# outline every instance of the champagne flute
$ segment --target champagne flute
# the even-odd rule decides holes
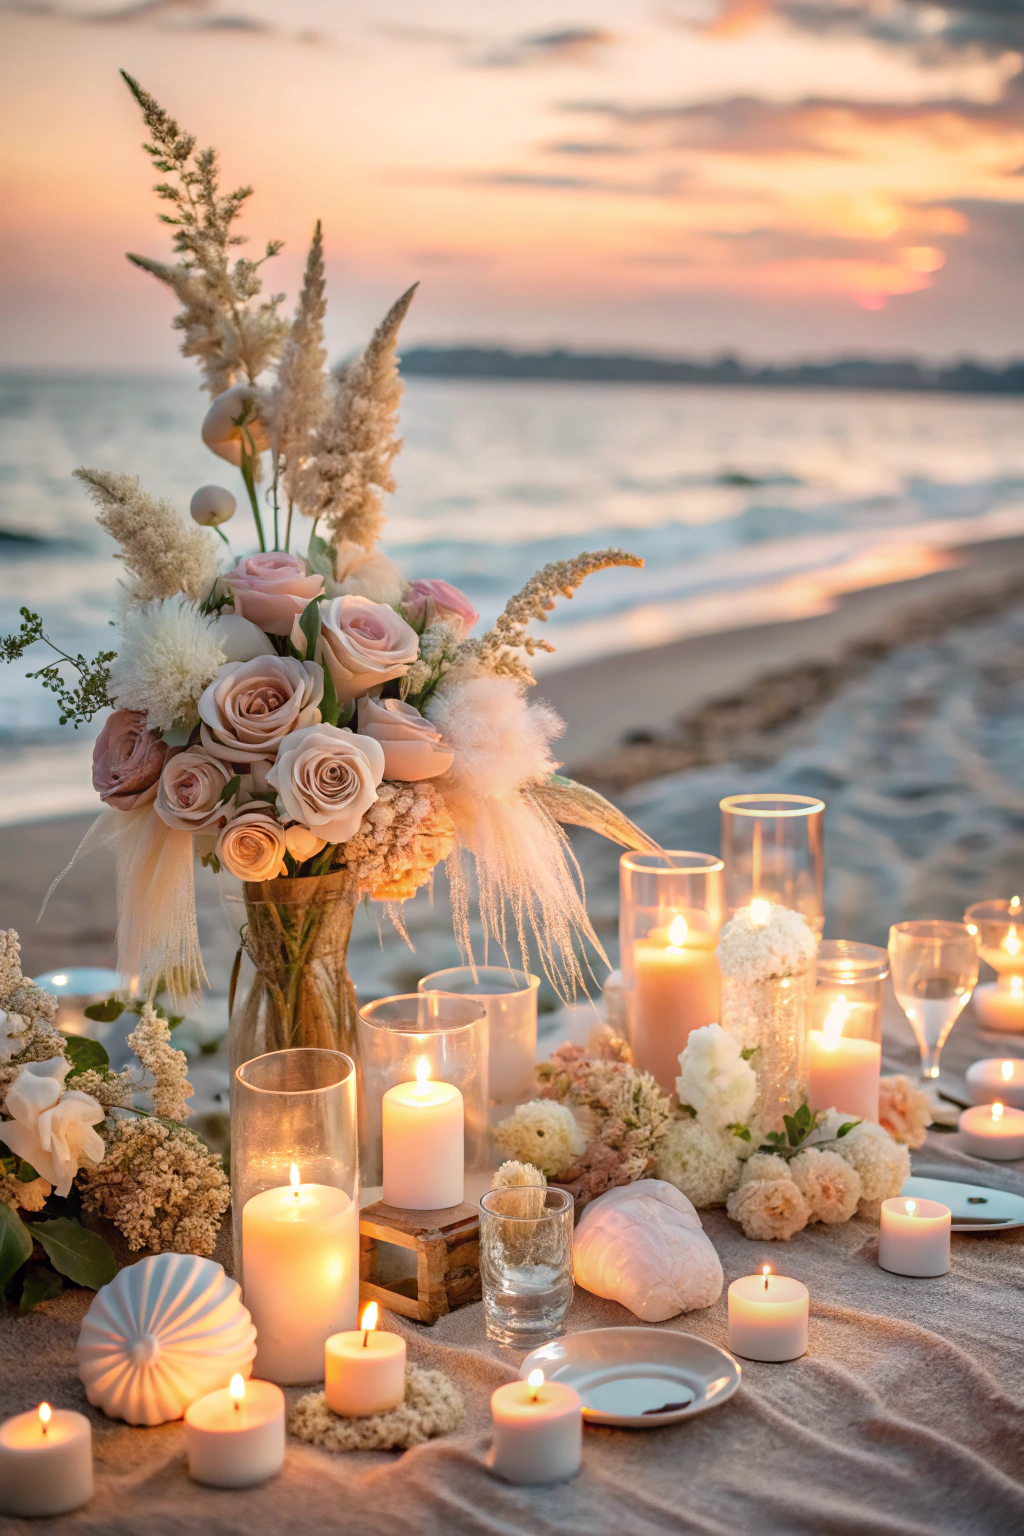
[[[898,923],[891,927],[888,946],[894,992],[913,1029],[920,1051],[922,1081],[938,1079],[941,1051],[950,1032],[977,984],[979,961],[976,935],[963,922],[917,920]]]

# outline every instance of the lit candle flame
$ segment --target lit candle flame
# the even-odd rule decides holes
[[[233,1402],[234,1407],[236,1411],[240,1410],[245,1393],[245,1385],[244,1380],[241,1374],[236,1374],[231,1377],[228,1390]]]
[[[993,1121],[997,1123],[999,1122],[1004,1113],[1004,1107],[1001,1102],[997,1101],[992,1104],[991,1112]]]
[[[759,928],[766,926],[770,917],[771,905],[768,901],[759,898],[751,901],[749,908],[749,917],[752,925]]]
[[[1012,1080],[1014,1069],[1013,1062],[1009,1060],[1004,1060],[1001,1066],[1001,1075],[1005,1082]]]
[[[973,936],[977,936],[978,930],[977,926],[973,924],[967,924],[967,931]]]
[[[1018,975],[1013,975],[1010,980],[1010,988],[1012,992],[1019,993],[1024,987],[1024,978]]]
[[[528,1384],[531,1390],[531,1400],[537,1402],[539,1391],[544,1382],[544,1372],[540,1369],[536,1369],[528,1375]]]
[[[38,1411],[41,1427],[42,1436],[46,1437],[49,1423],[52,1415],[52,1411],[50,1405],[46,1402],[42,1402],[39,1407]]]
[[[771,1266],[766,1264],[762,1267],[762,1272],[764,1279],[765,1290],[768,1291],[769,1278],[771,1271]]]
[[[908,1199],[905,1203],[905,1212],[908,1216],[912,1216],[916,1214],[916,1200]]]
[[[379,1312],[377,1302],[370,1302],[364,1310],[360,1322],[360,1326],[364,1332],[363,1347],[368,1348],[369,1333],[376,1329]]]
[[[298,1167],[293,1162],[290,1166],[290,1183],[294,1197],[297,1201],[299,1197],[300,1177]]]
[[[828,1049],[833,1050],[837,1049],[851,1007],[843,994],[839,994],[823,1023],[822,1029],[823,1039],[823,1045]]]
[[[670,947],[681,948],[685,945],[688,933],[688,925],[684,917],[677,915],[670,924],[668,936]]]
[[[1016,929],[1011,929],[1004,942],[1004,949],[1008,955],[1015,956],[1020,952],[1021,944]]]
[[[415,1071],[416,1080],[418,1093],[423,1093],[430,1076],[430,1068],[429,1063],[426,1057],[421,1056],[417,1061]]]
[[[1021,905],[1021,900],[1018,895],[1014,895],[1010,900],[1009,904],[1009,908],[1014,911],[1018,910]]]

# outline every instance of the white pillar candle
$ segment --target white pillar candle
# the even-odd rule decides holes
[[[382,1104],[383,1201],[390,1206],[412,1210],[435,1210],[459,1205],[464,1199],[464,1106],[461,1092],[451,1084],[430,1080],[427,1059],[418,1060],[416,1081],[399,1084],[383,1093]]]
[[[73,1410],[53,1409],[45,1402],[37,1409],[14,1416],[0,1424],[0,1513],[12,1516],[56,1516],[78,1509],[91,1498],[94,1490],[91,1427],[88,1418]]]
[[[358,1315],[358,1211],[346,1192],[333,1186],[300,1183],[297,1167],[291,1166],[291,1185],[266,1190],[247,1200],[242,1213],[243,1296],[257,1331],[257,1352],[253,1367],[255,1375],[285,1385],[318,1381],[322,1375],[325,1342],[334,1332],[355,1326]]]
[[[997,1101],[1018,1109],[1024,1109],[1024,1060],[992,1058],[975,1062],[967,1069],[966,1080],[971,1101],[975,1105],[990,1104]]]
[[[934,1277],[946,1273],[950,1267],[951,1212],[949,1208],[936,1201],[902,1197],[889,1198],[881,1203],[878,1263],[880,1267],[893,1273],[913,1277]]]
[[[679,1058],[692,1030],[718,1020],[720,1003],[720,981],[714,935],[701,931],[679,914],[666,928],[656,928],[633,944],[634,986],[632,1004],[632,1047],[637,1068],[651,1073],[666,1092],[674,1092]]]
[[[974,1156],[997,1161],[1024,1159],[1024,1111],[1006,1106],[1000,1100],[990,1104],[977,1106],[964,1110],[958,1121],[961,1149]]]
[[[767,1362],[781,1362],[795,1359],[804,1354],[808,1346],[809,1295],[806,1286],[792,1278],[774,1275],[766,1265],[760,1274],[739,1278],[730,1284],[728,1292],[729,1349],[747,1359]]]
[[[325,1395],[328,1408],[340,1415],[352,1417],[371,1415],[397,1407],[405,1398],[406,1342],[397,1335],[378,1331],[376,1327],[378,1312],[377,1303],[370,1303],[364,1312],[359,1329],[335,1334],[327,1340],[325,1348]]]
[[[1014,975],[1001,977],[996,983],[985,983],[974,988],[973,1001],[979,1021],[983,1028],[1001,1032],[1024,1033],[1024,977]]]
[[[221,1488],[244,1488],[266,1481],[282,1469],[285,1453],[285,1398],[280,1388],[269,1381],[244,1379],[236,1374],[227,1388],[222,1388],[198,1399],[184,1412],[185,1436],[190,1476],[197,1482]]]
[[[582,1450],[582,1405],[579,1393],[563,1383],[545,1381],[541,1370],[530,1372],[529,1378],[504,1385],[495,1390],[491,1399],[493,1430],[492,1470],[509,1482],[524,1484],[551,1484],[572,1478],[580,1469]]]
[[[811,1030],[810,1037],[809,1105],[812,1110],[836,1108],[840,1113],[862,1120],[877,1122],[879,1111],[879,1090],[881,1059],[881,1044],[871,1040],[844,1036],[843,1031],[851,1011],[845,996],[839,994],[820,1030]]]

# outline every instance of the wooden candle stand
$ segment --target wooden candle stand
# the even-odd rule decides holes
[[[402,1210],[378,1200],[360,1213],[360,1300],[373,1300],[397,1313],[429,1325],[456,1308],[482,1299],[479,1263],[479,1217],[476,1208],[466,1203],[435,1211]],[[417,1276],[391,1284],[378,1283],[378,1246],[380,1242],[416,1252]]]

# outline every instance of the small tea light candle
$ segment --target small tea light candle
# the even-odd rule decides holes
[[[454,1085],[430,1080],[427,1058],[419,1058],[415,1081],[400,1084],[384,1092],[381,1105],[382,1123],[383,1201],[390,1206],[411,1210],[435,1210],[459,1205],[464,1199],[464,1104],[461,1092]]]
[[[997,1101],[987,1105],[981,1105],[967,1109],[959,1116],[958,1127],[962,1149],[974,1156],[990,1160],[1015,1160],[1024,1158],[1024,1112]]]
[[[285,1399],[280,1387],[270,1382],[233,1376],[229,1386],[197,1399],[184,1413],[185,1437],[190,1477],[199,1483],[222,1488],[245,1488],[265,1481],[281,1470],[285,1454]]]
[[[973,1001],[980,1024],[986,1030],[1015,1033],[1024,1033],[1024,979],[1021,975],[1001,976],[997,982],[980,984],[973,993]]]
[[[378,1308],[374,1301],[364,1311],[359,1330],[335,1334],[327,1340],[325,1348],[325,1393],[327,1405],[335,1414],[352,1417],[370,1415],[398,1407],[405,1398],[406,1341],[395,1334],[377,1332]]]
[[[52,1409],[45,1401],[37,1409],[11,1417],[0,1425],[0,1513],[12,1516],[56,1516],[78,1509],[91,1498],[94,1490],[91,1427],[88,1418],[73,1410]]]
[[[994,1059],[976,1061],[967,1069],[966,1080],[972,1104],[977,1105],[989,1104],[997,1101],[1018,1109],[1024,1109],[1024,1059]]]
[[[810,1037],[809,1105],[812,1110],[835,1108],[843,1114],[869,1121],[878,1121],[881,1043],[870,1040],[844,1036],[843,1032],[851,1010],[844,995],[838,995],[820,1030],[811,1030]]]
[[[950,1269],[951,1215],[950,1209],[938,1202],[919,1198],[894,1197],[883,1201],[881,1207],[878,1263],[881,1268],[893,1273],[911,1277],[935,1277],[946,1273]]]
[[[808,1342],[809,1296],[807,1288],[797,1280],[772,1274],[770,1266],[765,1265],[761,1274],[739,1278],[730,1284],[728,1292],[729,1349],[747,1359],[765,1362],[781,1362],[796,1359],[807,1351]]]
[[[551,1484],[572,1478],[580,1469],[582,1450],[582,1405],[579,1393],[562,1383],[545,1380],[542,1370],[530,1372],[527,1380],[507,1384],[495,1389],[491,1399],[493,1430],[492,1470],[509,1482],[524,1484]]]

